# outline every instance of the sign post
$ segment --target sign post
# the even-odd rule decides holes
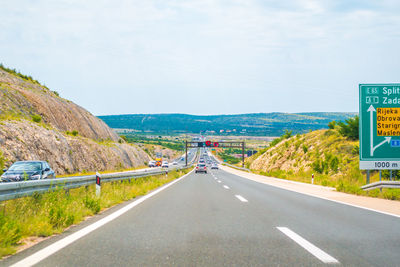
[[[96,196],[99,197],[100,197],[101,191],[101,177],[99,173],[96,173]]]
[[[400,169],[400,84],[360,84],[359,89],[359,110],[360,120],[359,124],[360,132],[360,169],[365,170],[383,170]]]

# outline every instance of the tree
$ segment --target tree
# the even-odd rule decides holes
[[[330,129],[334,129],[336,125],[336,121],[332,121],[328,123],[329,130]]]
[[[347,119],[345,122],[338,122],[338,127],[339,133],[343,136],[353,140],[358,140],[359,138],[359,116],[355,116],[355,117]]]

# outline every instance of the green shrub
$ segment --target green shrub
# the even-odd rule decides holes
[[[2,214],[0,214],[0,245],[1,247],[5,247],[17,244],[21,237],[21,229],[18,223],[15,221],[11,219],[6,217]]]
[[[352,154],[355,155],[359,155],[359,145],[354,145],[352,149]]]
[[[303,144],[302,148],[305,155],[308,151],[308,147],[307,146]]]
[[[330,168],[332,171],[337,172],[338,170],[339,161],[338,157],[334,156],[331,160],[329,164]]]
[[[287,139],[291,137],[292,136],[292,132],[294,131],[290,131],[286,129],[285,132],[282,137],[285,139]]]
[[[32,120],[37,123],[40,123],[42,119],[40,115],[35,114],[33,115],[32,116]]]
[[[323,166],[321,166],[321,161],[317,158],[312,164],[312,166],[313,170],[314,170],[319,173],[323,173]]]
[[[96,214],[100,211],[101,207],[100,205],[100,201],[99,199],[97,200],[87,197],[84,199],[84,203],[85,207],[92,211],[95,215]]]
[[[343,136],[348,138],[352,140],[358,140],[359,138],[359,116],[355,116],[355,117],[347,119],[345,122],[338,122],[338,127],[339,133]]]
[[[336,125],[336,121],[332,121],[328,123],[329,130],[330,129],[334,129]]]
[[[60,96],[58,92],[56,91],[52,91],[58,98]]]
[[[78,135],[78,131],[77,130],[73,130],[71,134],[74,136],[77,136]]]
[[[49,221],[53,228],[61,228],[69,226],[73,224],[74,220],[74,215],[72,214],[67,214],[65,207],[57,206],[58,207],[53,207],[50,209],[49,216]]]

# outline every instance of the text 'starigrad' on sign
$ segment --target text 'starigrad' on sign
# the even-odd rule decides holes
[[[400,84],[360,84],[359,89],[360,141],[360,169],[400,169]]]

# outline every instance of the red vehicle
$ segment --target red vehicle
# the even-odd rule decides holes
[[[207,168],[205,164],[204,163],[200,163],[198,164],[197,165],[195,171],[195,173],[202,172],[207,173]]]

